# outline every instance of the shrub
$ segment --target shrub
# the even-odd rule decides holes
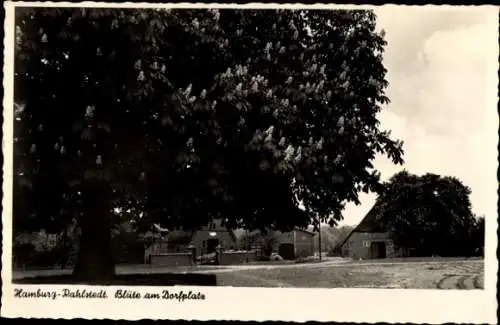
[[[342,247],[331,247],[327,252],[327,256],[332,257],[340,257],[342,255],[341,248]]]
[[[284,260],[283,257],[282,258],[279,254],[275,253],[272,253],[270,256],[270,260],[275,261],[280,261]]]
[[[300,257],[295,260],[295,263],[306,263],[316,261],[320,261],[314,256],[309,256],[305,257]]]

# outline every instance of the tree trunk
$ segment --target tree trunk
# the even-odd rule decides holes
[[[111,236],[111,222],[109,198],[105,193],[94,188],[83,194],[83,213],[79,223],[81,232],[79,249],[73,275],[76,280],[90,283],[109,284],[115,273],[115,263],[112,249]]]
[[[67,241],[68,233],[67,235],[68,226],[65,226],[63,233],[63,240],[61,252],[62,253],[60,267],[61,265],[61,269],[65,269],[69,257],[68,240]]]

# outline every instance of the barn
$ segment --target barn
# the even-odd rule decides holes
[[[221,220],[217,219],[193,233],[180,230],[174,230],[170,231],[155,225],[154,233],[148,235],[154,238],[153,244],[145,250],[146,260],[148,255],[164,253],[177,253],[186,252],[191,249],[190,244],[195,250],[195,255],[197,256],[214,253],[217,246],[223,247],[225,249],[233,249],[235,245],[236,239],[233,231],[222,226]]]
[[[342,256],[346,257],[350,257],[354,259],[374,259],[400,257],[407,256],[408,252],[407,249],[395,247],[393,241],[389,232],[383,228],[377,220],[374,207],[372,208],[364,218],[338,246]]]
[[[216,251],[216,247],[219,246],[225,249],[234,249],[236,242],[236,238],[233,231],[223,226],[221,220],[215,219],[213,222],[199,230],[194,233],[191,239],[191,244],[195,247],[197,255],[203,255],[213,253]]]
[[[263,233],[259,230],[255,230],[251,232],[247,232],[245,242],[245,249],[256,249],[261,254],[265,255],[273,252],[278,253],[283,259],[292,260],[301,257],[311,256],[314,255],[314,243],[315,233],[309,231],[296,228],[291,231],[285,232],[275,231],[271,231],[268,236]]]
[[[294,259],[300,257],[305,257],[314,255],[314,243],[315,233],[306,230],[300,229],[295,229],[289,232],[280,233],[278,236],[278,251],[279,255],[286,259]]]

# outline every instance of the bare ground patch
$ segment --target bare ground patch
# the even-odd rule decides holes
[[[396,288],[419,289],[483,289],[482,279],[484,275],[484,264],[479,261],[468,261],[460,262],[454,261],[452,262],[435,262],[431,264],[423,263],[374,264],[362,265],[365,263],[349,263],[349,265],[342,265],[308,268],[286,268],[270,270],[261,269],[253,270],[243,270],[234,272],[217,274],[218,285],[251,287],[260,286],[270,287],[349,288]]]
[[[327,262],[321,263],[260,266],[252,265],[237,267],[153,267],[144,265],[130,266],[117,266],[117,274],[126,275],[155,275],[165,273],[202,273],[215,274],[218,286],[253,287],[293,287],[316,288],[396,288],[419,289],[484,289],[484,260],[472,260],[410,261],[399,260],[397,261],[365,261],[342,263]],[[14,272],[13,276],[14,280],[31,276],[68,274],[72,270],[46,270],[42,271],[26,271]]]

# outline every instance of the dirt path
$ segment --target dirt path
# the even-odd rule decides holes
[[[273,266],[244,266],[222,268],[215,270],[207,271],[206,273],[217,273],[218,286],[257,287],[287,287],[348,288],[389,288],[412,289],[483,289],[484,265],[481,261],[467,261],[463,261],[399,262],[363,262],[341,263],[326,262],[322,263]],[[196,272],[206,272],[201,270]]]
[[[438,282],[436,286],[439,289],[484,289],[484,276],[481,270],[481,265],[478,263],[471,263],[469,264],[453,265],[448,271]]]
[[[280,288],[289,287],[293,286],[282,281],[271,279],[242,272],[231,272],[232,277],[231,281],[226,282],[224,278],[218,280],[218,286],[231,286],[232,282],[236,281],[239,283],[250,283],[254,286],[267,287],[282,287]]]
[[[327,259],[321,262],[294,264],[243,265],[221,266],[173,267],[154,267],[142,265],[128,265],[117,266],[117,274],[191,273],[217,274],[219,285],[229,286],[296,287],[300,285],[308,287],[357,287],[402,288],[475,289],[484,289],[484,260],[435,260],[419,261],[405,260],[355,261],[340,259]],[[70,273],[70,270],[46,270],[44,271],[29,271],[13,272],[13,279],[39,275],[53,275]]]
[[[369,262],[347,261],[334,260],[332,261],[328,261],[312,263],[289,264],[281,265],[278,264],[274,265],[235,265],[212,267],[209,269],[205,270],[201,268],[194,269],[191,271],[198,273],[218,273],[233,272],[253,270],[275,270],[295,268],[319,268],[342,267],[371,266],[409,265],[424,265],[443,264],[443,261],[411,261],[405,262],[401,261],[395,262]],[[478,260],[469,260],[463,261],[447,261],[446,264],[456,264],[455,270],[468,272],[477,269],[476,265],[482,265],[483,262]],[[469,265],[463,266],[464,262]]]
[[[233,272],[253,270],[277,270],[295,268],[307,268],[326,267],[330,267],[335,265],[348,264],[344,261],[336,261],[330,261],[310,263],[284,264],[278,264],[256,265],[249,264],[239,265],[231,265],[214,267],[210,267],[210,269],[205,270],[201,268],[195,269],[194,268],[193,272],[200,273],[218,273]]]

